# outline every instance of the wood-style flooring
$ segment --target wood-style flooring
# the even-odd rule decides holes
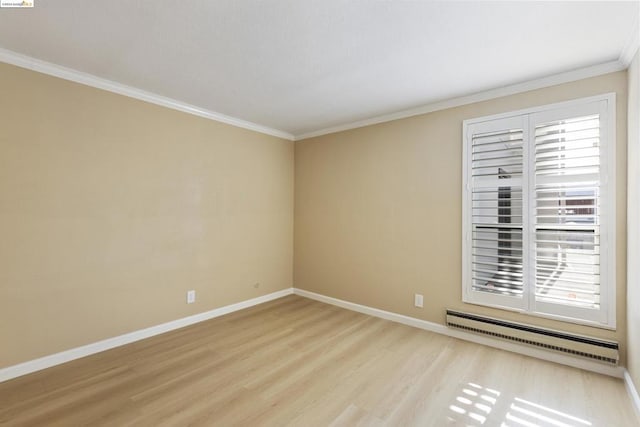
[[[295,296],[288,297],[62,365],[0,384],[0,426],[191,426],[236,425],[305,426],[445,426],[606,426],[619,427],[640,425],[621,380],[502,351],[420,330]]]

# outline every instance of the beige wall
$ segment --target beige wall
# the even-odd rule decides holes
[[[628,292],[627,296],[628,330],[628,369],[636,387],[640,391],[640,268],[639,264],[640,258],[640,229],[639,225],[640,219],[640,53],[637,52],[628,72],[628,91],[629,95],[628,110],[629,123],[628,156],[628,258]]]
[[[295,245],[293,241],[294,148],[292,143],[0,63],[0,368],[293,286],[442,324],[445,308],[455,308],[625,341],[626,151],[627,73],[621,72],[521,94],[302,141],[295,146]],[[461,123],[465,119],[613,91],[617,93],[618,255],[618,330],[614,332],[565,324],[461,303]],[[637,307],[632,302],[640,300],[636,268],[635,287],[630,287],[630,369],[638,385],[640,372]],[[638,60],[636,56],[629,82],[635,96],[636,120],[630,127],[637,141]],[[195,288],[199,299],[194,305],[185,305],[185,292]],[[425,294],[425,309],[413,308],[413,293]],[[640,169],[640,158],[628,178]]]
[[[286,288],[292,286],[293,192],[293,143],[6,65],[0,65],[0,368],[10,365]],[[184,301],[188,289],[197,290],[197,302],[190,306]]]
[[[438,323],[444,323],[445,308],[453,308],[618,340],[624,345],[626,338],[625,318],[626,238],[626,144],[627,80],[626,71],[615,73],[488,101],[301,141],[296,144],[295,193],[294,283],[298,288]],[[570,325],[545,319],[527,317],[513,313],[461,303],[461,276],[462,120],[615,91],[617,98],[617,283],[617,331]],[[425,294],[424,309],[413,308],[413,293]]]

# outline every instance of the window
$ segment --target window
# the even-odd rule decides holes
[[[615,94],[600,96],[500,115],[464,121],[463,127],[463,298],[465,302],[507,309],[579,323],[615,329]]]

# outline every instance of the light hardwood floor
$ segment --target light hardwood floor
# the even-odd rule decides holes
[[[291,296],[0,384],[0,425],[67,426],[91,425],[136,426],[284,425],[303,426],[409,425],[426,426],[461,425],[468,426],[640,426],[621,380],[570,368],[466,342],[360,314],[296,296]]]

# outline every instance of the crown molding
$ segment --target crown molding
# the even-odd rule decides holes
[[[492,89],[473,94],[439,101],[415,108],[304,133],[297,135],[233,117],[192,105],[187,103],[69,68],[41,60],[0,47],[0,62],[5,63],[114,93],[237,127],[293,141],[299,141],[315,137],[387,122],[492,99],[614,72],[627,69],[640,45],[640,34],[636,25],[634,31],[618,60],[566,72],[516,84]]]
[[[502,97],[561,84],[623,70],[629,65],[616,60],[541,78],[459,97],[442,100],[419,107],[376,117],[305,133],[295,136],[295,142],[310,138],[339,132],[387,122],[411,117],[424,114]]]
[[[17,53],[0,47],[0,62],[31,70],[77,83],[111,92],[197,116],[264,134],[294,141],[294,136],[290,133],[240,119],[202,108],[177,100],[139,89],[73,69]]]
[[[629,66],[640,46],[640,10],[639,13],[636,17],[631,34],[626,43],[621,53],[619,58],[619,62],[626,68]]]

